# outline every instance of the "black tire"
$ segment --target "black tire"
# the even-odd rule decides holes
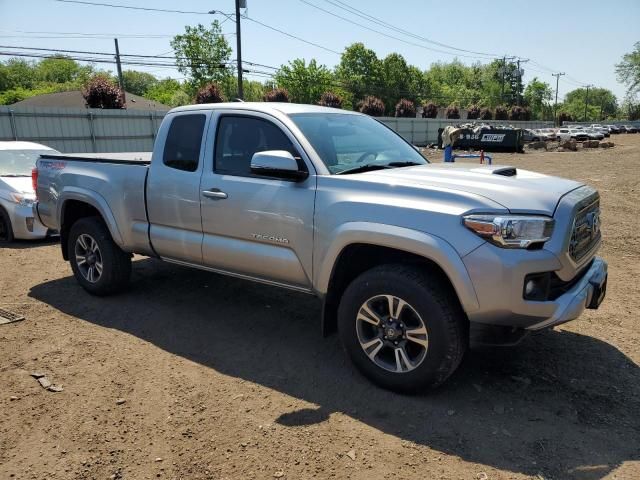
[[[4,244],[8,244],[13,242],[14,238],[11,221],[8,214],[4,209],[5,208],[0,207],[0,245]]]
[[[128,285],[131,273],[131,255],[121,250],[113,240],[104,222],[99,217],[88,217],[80,219],[73,224],[70,230],[67,246],[70,264],[77,280],[84,289],[93,295],[102,296],[112,294],[122,290]],[[76,256],[76,246],[80,236],[88,236],[96,241],[102,267],[98,280],[92,282],[86,278],[82,272]]]
[[[468,321],[454,293],[450,288],[442,286],[442,278],[417,267],[397,264],[379,266],[363,273],[348,286],[343,295],[339,306],[338,317],[339,334],[342,344],[356,366],[366,377],[383,388],[404,393],[411,393],[439,386],[456,370],[462,360],[468,344]],[[361,308],[365,303],[381,295],[390,295],[402,299],[411,306],[410,315],[418,314],[427,331],[428,345],[420,363],[410,371],[393,372],[380,366],[369,357],[359,339],[358,322],[357,318]],[[378,335],[386,335],[384,327]],[[396,347],[388,345],[389,351],[393,351]],[[365,326],[375,331],[378,327]],[[407,347],[412,343],[405,340]]]

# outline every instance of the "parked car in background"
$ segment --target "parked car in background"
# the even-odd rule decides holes
[[[538,129],[537,131],[542,141],[543,140],[548,141],[552,141],[557,139],[557,135],[554,129],[546,128],[542,129]]]
[[[570,128],[572,129],[569,129],[570,136],[571,138],[576,140],[577,141],[585,141],[590,139],[589,134],[588,136],[587,132],[582,129]]]
[[[597,130],[593,128],[588,128],[590,129],[585,129],[583,130],[588,136],[590,140],[600,140],[604,139],[604,134],[599,130]]]
[[[638,133],[638,127],[637,127],[633,125],[624,125],[624,127],[626,131],[626,133]]]
[[[32,207],[35,200],[35,194],[32,182],[32,170],[41,154],[55,154],[60,153],[44,145],[29,142],[7,141],[0,143],[0,243],[7,243],[17,239],[33,239],[44,238],[49,232],[47,228],[34,218]]]
[[[620,131],[617,125],[614,125],[611,124],[607,125],[603,125],[609,130],[610,134],[619,134],[620,132]]]
[[[605,137],[609,137],[610,135],[609,129],[605,126],[598,124],[592,124],[590,128],[598,132],[602,133]]]
[[[540,141],[541,139],[540,135],[535,130],[527,129],[523,129],[523,141],[526,142],[533,142]]]
[[[556,136],[559,141],[566,141],[571,139],[572,138],[571,134],[571,130],[567,128],[560,128],[556,130]]]

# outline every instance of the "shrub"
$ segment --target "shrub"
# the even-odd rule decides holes
[[[219,85],[215,83],[209,83],[200,88],[196,94],[195,103],[198,104],[217,103],[221,103],[226,101],[221,89]]]
[[[495,120],[507,120],[508,118],[508,112],[506,107],[504,106],[497,106],[495,109],[495,114],[494,116]]]
[[[91,78],[82,90],[82,94],[89,108],[118,109],[126,108],[125,106],[122,92],[114,82],[105,76],[98,75]]]
[[[558,120],[561,125],[562,125],[563,122],[570,122],[574,121],[574,119],[572,115],[567,112],[560,112],[558,115]]]
[[[359,111],[365,114],[376,117],[384,116],[385,112],[385,106],[382,100],[376,97],[372,96],[366,96],[359,104]]]
[[[324,92],[321,96],[320,100],[318,103],[319,105],[334,108],[338,108],[338,109],[342,108],[343,100],[340,96],[332,92]]]
[[[438,114],[438,107],[435,103],[431,102],[429,102],[423,106],[422,118],[436,118]]]
[[[511,109],[509,119],[512,120],[529,120],[531,117],[531,112],[529,108],[518,106],[513,106]]]
[[[483,120],[492,120],[493,116],[492,111],[488,108],[482,108],[479,113],[478,119]]]
[[[288,103],[290,102],[290,98],[289,94],[287,90],[283,88],[277,88],[265,93],[263,98],[265,102],[283,102]]]
[[[459,110],[457,106],[453,104],[452,104],[447,107],[446,111],[445,116],[448,119],[460,119],[460,115]]]
[[[411,118],[415,118],[416,114],[415,104],[411,101],[406,99],[400,99],[398,103],[396,104],[395,109],[395,117]]]
[[[470,119],[478,119],[480,115],[480,109],[481,108],[476,105],[471,105],[468,110],[467,118]]]

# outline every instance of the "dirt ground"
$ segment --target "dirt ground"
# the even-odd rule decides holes
[[[599,311],[588,311],[580,319],[556,329],[531,335],[519,347],[475,350],[469,353],[459,371],[438,391],[408,398],[373,387],[353,369],[334,336],[324,340],[319,333],[320,304],[311,297],[140,258],[136,260],[130,291],[111,298],[92,298],[77,285],[55,242],[20,243],[0,251],[0,307],[24,314],[26,321],[0,326],[0,479],[271,479],[342,478],[361,479],[561,479],[640,478],[640,306],[638,282],[640,275],[640,135],[614,136],[615,149],[578,152],[496,155],[496,162],[582,180],[601,191],[605,242],[601,252],[610,264],[609,295]],[[30,374],[39,370],[65,390],[57,393],[44,390]],[[439,160],[439,151],[428,154]]]

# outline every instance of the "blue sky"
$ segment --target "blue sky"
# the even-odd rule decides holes
[[[498,55],[514,55],[531,59],[525,66],[525,82],[535,76],[555,86],[551,71],[562,71],[568,74],[560,79],[560,96],[584,83],[611,89],[621,101],[625,88],[616,81],[613,65],[640,40],[640,0],[591,1],[515,1],[498,0],[483,2],[460,0],[454,2],[407,0],[394,2],[379,0],[345,0],[347,4],[391,24],[433,41],[462,49]],[[212,15],[148,12],[56,2],[52,0],[0,0],[0,45],[113,52],[113,36],[119,36],[121,53],[153,55],[170,54],[169,38],[184,31],[184,26],[210,22]],[[382,57],[392,52],[399,52],[411,63],[422,69],[437,61],[448,61],[463,53],[403,35],[352,15],[326,0],[247,0],[249,17],[338,52],[351,43],[361,41]],[[331,67],[339,61],[339,55],[298,41],[243,19],[242,34],[243,59],[276,67],[294,58],[315,58],[321,63]],[[207,12],[212,9],[233,13],[234,0],[159,0],[149,1],[119,0],[101,0],[106,3]],[[410,45],[349,23],[304,3],[312,3],[322,8],[418,45]],[[163,76],[182,77],[176,70],[157,67],[130,67]],[[235,48],[234,22],[224,21],[223,30]],[[466,64],[480,59],[459,57]],[[427,48],[449,51],[453,54],[436,52]],[[91,35],[68,35],[72,32]],[[105,63],[102,68],[114,69]]]

